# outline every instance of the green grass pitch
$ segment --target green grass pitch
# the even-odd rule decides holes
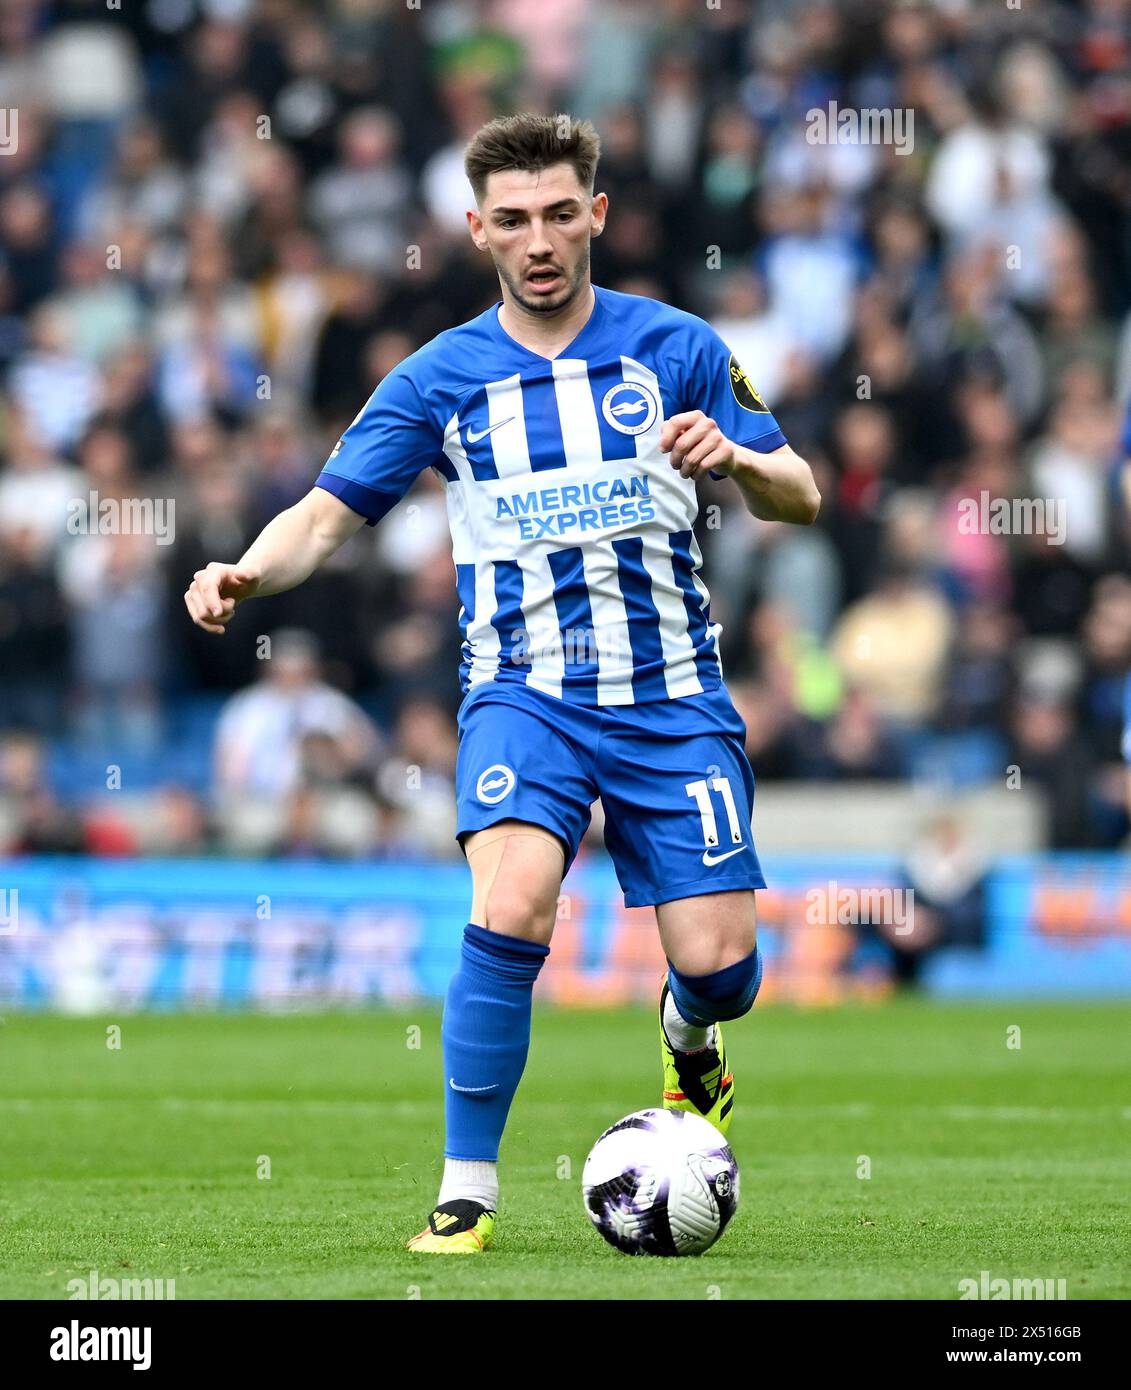
[[[893,1298],[956,1299],[962,1278],[1064,1278],[1070,1298],[1126,1298],[1131,1292],[1126,1196],[1131,1118],[1131,1007],[1005,1003],[973,1007],[901,1001],[889,1006],[813,1012],[766,1006],[728,1027],[728,1044],[738,1089],[731,1138],[743,1173],[739,1212],[721,1241],[703,1257],[674,1260],[624,1258],[601,1242],[582,1209],[579,1187],[584,1158],[597,1133],[624,1113],[658,1103],[659,1067],[654,1014],[642,1008],[609,1013],[536,1011],[532,1055],[503,1145],[501,1217],[494,1249],[472,1259],[413,1255],[401,1246],[423,1223],[440,1174],[442,1064],[437,1010],[311,1015],[154,1015],[83,1019],[8,1014],[0,1027],[0,1297],[65,1298],[67,1280],[90,1276],[176,1280],[176,1298]],[[121,1050],[105,1045],[110,1022],[121,1024]],[[1006,1047],[1009,1027],[1020,1027],[1020,1049]]]

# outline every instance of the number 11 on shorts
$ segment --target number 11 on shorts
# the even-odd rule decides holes
[[[717,820],[706,778],[686,783],[685,790],[688,796],[694,799],[701,816],[705,846],[709,848],[719,843]],[[743,837],[736,805],[729,781],[726,777],[716,777],[710,780],[710,788],[721,794],[726,811],[731,839],[734,844],[741,844]]]

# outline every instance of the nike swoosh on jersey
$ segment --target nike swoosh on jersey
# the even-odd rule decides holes
[[[712,866],[722,862],[745,850],[747,846],[743,845],[724,854],[715,856],[708,851],[704,851],[702,861],[705,866]]]
[[[449,1084],[452,1089],[458,1092],[467,1093],[481,1093],[493,1091],[498,1088],[498,1083],[483,1087],[466,1087],[458,1085],[453,1078],[449,1078]]]
[[[485,429],[481,431],[475,431],[470,425],[467,430],[466,439],[467,444],[474,444],[493,431],[512,421],[515,417],[513,416],[490,425]]]

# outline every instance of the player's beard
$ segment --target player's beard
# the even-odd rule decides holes
[[[522,291],[523,280],[517,280],[495,259],[496,269],[513,298],[519,305],[532,314],[556,314],[568,308],[587,283],[590,264],[590,249],[586,246],[572,275],[562,274],[566,282],[561,291],[554,295],[529,298]]]

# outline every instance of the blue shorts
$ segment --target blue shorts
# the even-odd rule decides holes
[[[523,685],[483,684],[467,694],[458,713],[460,739],[457,766],[457,839],[507,818],[541,825],[563,840],[567,870],[589,825],[591,804],[600,797],[605,813],[605,839],[628,907],[644,906],[712,892],[766,887],[751,833],[754,778],[744,750],[744,725],[724,688],[678,699],[618,706],[588,707],[565,702]]]

